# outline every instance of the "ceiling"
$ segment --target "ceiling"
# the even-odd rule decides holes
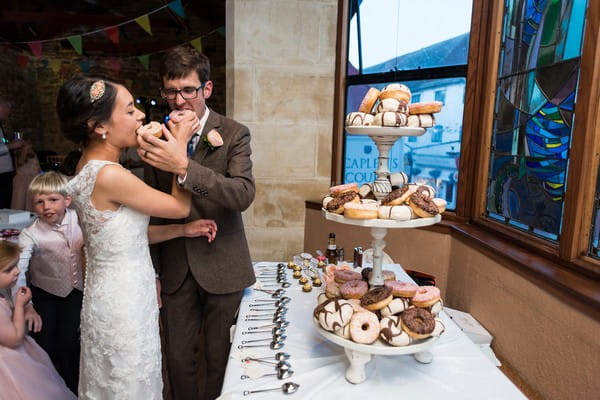
[[[77,1],[69,0],[2,0],[0,11],[0,45],[7,45],[16,49],[29,50],[28,42],[41,41],[45,52],[54,50],[53,46],[70,46],[65,37],[81,34],[85,56],[119,56],[124,57],[157,52],[211,33],[225,25],[225,0],[179,0],[186,16],[182,17],[168,7],[163,7],[172,2],[165,0],[81,0]],[[134,19],[148,14],[152,35],[148,34]],[[118,26],[119,44],[113,43],[104,30]]]

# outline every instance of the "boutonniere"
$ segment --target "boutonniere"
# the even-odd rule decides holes
[[[212,151],[219,147],[223,145],[223,140],[219,132],[214,129],[210,130],[204,138],[203,137],[204,145],[205,147]]]

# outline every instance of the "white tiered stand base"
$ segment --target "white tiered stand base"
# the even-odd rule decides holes
[[[396,347],[381,343],[379,339],[373,344],[369,345],[359,344],[343,338],[324,330],[316,324],[319,332],[327,339],[343,347],[350,363],[345,373],[346,379],[355,385],[366,381],[365,365],[371,360],[371,354],[388,355],[397,355],[412,354],[415,360],[421,363],[431,363],[433,359],[432,353],[427,350],[438,338],[432,337],[411,345],[400,347]],[[370,287],[383,286],[382,263],[383,250],[385,246],[384,238],[389,228],[414,228],[432,225],[441,221],[441,215],[430,218],[422,218],[406,221],[375,219],[362,220],[346,218],[342,215],[332,213],[322,210],[324,217],[328,220],[345,224],[367,227],[371,228],[373,255],[373,270],[369,283]]]

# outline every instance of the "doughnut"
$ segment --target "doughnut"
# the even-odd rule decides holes
[[[330,264],[325,267],[325,274],[324,279],[326,283],[328,283],[335,280],[335,274],[334,276],[335,271],[340,270],[346,270],[353,271],[352,267],[346,264],[340,265],[332,264]]]
[[[364,280],[368,280],[370,275],[372,271],[372,268],[370,267],[366,267],[361,269],[361,275]]]
[[[429,337],[435,329],[435,322],[434,318],[428,310],[421,308],[410,308],[401,313],[402,329],[408,333],[408,335],[415,339],[423,339]]]
[[[358,280],[351,280],[344,283],[340,286],[340,293],[344,299],[360,299],[363,295],[367,293],[368,289],[368,283],[359,278]]]
[[[330,190],[330,195],[335,198],[335,197],[339,197],[347,193],[352,192],[358,193],[358,187],[357,183],[350,183],[346,184],[343,184],[330,187],[329,192]]]
[[[333,298],[340,297],[341,295],[340,288],[338,283],[334,281],[330,281],[332,282],[327,283],[325,293],[330,299]]]
[[[422,194],[425,197],[429,199],[433,199],[436,193],[434,188],[432,186],[428,185],[419,185],[414,192]]]
[[[395,315],[390,315],[392,316],[387,316],[380,321],[380,336],[384,341],[393,346],[406,346],[411,343],[411,339],[409,335],[402,330],[402,326],[400,317]]]
[[[396,280],[396,276],[394,272],[389,270],[382,270],[382,276],[384,281],[394,281]],[[372,271],[371,270],[367,279],[368,280],[370,279],[372,275]]]
[[[396,297],[412,298],[416,293],[418,289],[417,285],[412,283],[393,280],[384,282],[384,285],[390,287],[393,296]]]
[[[326,305],[331,301],[335,299],[340,299],[338,298],[334,298],[330,299],[327,299],[324,301],[318,304],[313,311],[313,317],[315,318],[316,322],[319,322],[319,315],[323,310]]]
[[[345,204],[352,202],[361,202],[357,192],[353,191],[348,191],[343,194],[333,197],[326,203],[325,208],[328,212],[339,214],[343,214],[345,209]]]
[[[321,304],[328,300],[330,298],[325,294],[327,293],[321,292],[317,297],[317,303],[320,304]]]
[[[404,205],[391,206],[381,205],[378,210],[378,219],[389,219],[401,221],[406,221],[412,219],[416,217],[413,210],[410,206]]]
[[[435,204],[431,199],[427,198],[423,195],[418,193],[413,193],[409,198],[409,206],[412,208],[416,215],[422,218],[429,218],[439,214],[439,210]]]
[[[391,184],[393,188],[395,185],[397,189],[398,188],[405,184],[407,184],[409,179],[406,173],[402,172],[394,172],[396,173],[392,173],[388,176]]]
[[[412,304],[416,307],[422,308],[426,308],[431,306],[435,303],[440,300],[440,291],[437,287],[433,286],[419,286],[415,295],[411,299]]]
[[[371,290],[361,297],[361,306],[371,311],[376,311],[381,309],[386,306],[392,301],[393,297],[391,293],[391,289],[382,285],[381,287],[376,287]]]
[[[349,323],[354,311],[351,305],[347,300],[341,299],[333,299],[324,306],[319,314],[319,320],[320,326],[329,331],[333,331]]]
[[[357,112],[362,112],[367,114],[371,113],[372,109],[380,94],[380,92],[378,89],[371,87],[367,91],[360,104]]]
[[[345,122],[345,126],[367,126],[372,125],[373,119],[374,119],[373,115],[367,113],[361,112],[350,112],[346,117]]]
[[[440,112],[442,107],[443,103],[438,101],[433,101],[431,102],[420,102],[409,104],[409,112],[411,115],[418,114],[428,114]]]
[[[150,123],[140,126],[136,131],[138,135],[150,134],[158,138],[162,137],[163,133],[162,130],[162,126],[159,122],[155,121],[151,121]]]
[[[372,184],[368,183],[364,183],[366,184],[361,185],[359,189],[359,195],[361,199],[376,199],[376,198],[373,192],[373,188]]]
[[[344,215],[346,218],[359,219],[378,219],[378,207],[377,203],[346,203],[344,207]]]
[[[380,310],[381,316],[385,317],[401,313],[410,307],[410,298],[402,298],[398,297],[393,299],[389,304]]]
[[[415,115],[408,115],[407,120],[406,126],[409,127],[416,128],[420,127],[423,128],[427,128],[432,127],[436,125],[436,120],[432,114],[419,114]]]
[[[334,334],[343,338],[346,339],[350,340],[351,339],[350,330],[350,324],[348,324],[346,325],[335,330],[334,329]]]
[[[441,198],[433,198],[434,205],[435,204],[438,208],[438,210],[440,214],[442,213],[446,210],[447,204],[446,200]]]
[[[381,200],[381,205],[391,206],[396,205],[400,205],[404,203],[414,192],[410,185],[404,185],[398,189],[392,191]]]
[[[437,317],[443,308],[443,303],[441,299],[439,299],[439,300],[429,307],[426,308],[431,312],[434,317]]]
[[[431,336],[438,337],[445,331],[445,326],[441,320],[437,318],[435,318],[435,325],[434,330],[431,335]]]
[[[322,201],[322,206],[325,210],[327,208],[327,204],[334,198],[328,195],[324,197]]]
[[[367,309],[363,308],[360,304],[360,299],[347,299],[351,304],[352,305],[355,312],[363,312],[368,311]]]
[[[380,113],[385,111],[400,112],[398,113],[408,114],[408,105],[405,101],[401,100],[391,97],[385,98],[380,101],[376,108],[376,113]]]
[[[339,284],[343,284],[349,281],[356,280],[360,280],[362,276],[361,275],[360,273],[354,271],[348,270],[337,270],[335,271],[334,272],[334,280]]]
[[[380,330],[380,324],[376,314],[368,311],[363,312],[358,312],[353,314],[349,323],[350,327],[349,327],[351,338],[354,342],[362,344],[371,344],[378,338]]]
[[[393,98],[409,103],[411,98],[411,94],[410,90],[406,85],[399,83],[392,83],[384,87],[379,95],[379,100],[381,101],[387,98]]]
[[[376,126],[393,127],[397,127],[406,126],[407,118],[406,114],[401,113],[397,112],[388,111],[384,111],[375,115],[372,125]]]

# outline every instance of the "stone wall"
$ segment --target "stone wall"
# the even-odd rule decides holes
[[[227,115],[250,127],[252,135],[253,160],[257,191],[255,202],[244,214],[244,218],[253,260],[284,260],[302,251],[304,234],[304,201],[308,198],[318,198],[327,191],[330,182],[337,5],[337,0],[229,0],[227,4]]]

